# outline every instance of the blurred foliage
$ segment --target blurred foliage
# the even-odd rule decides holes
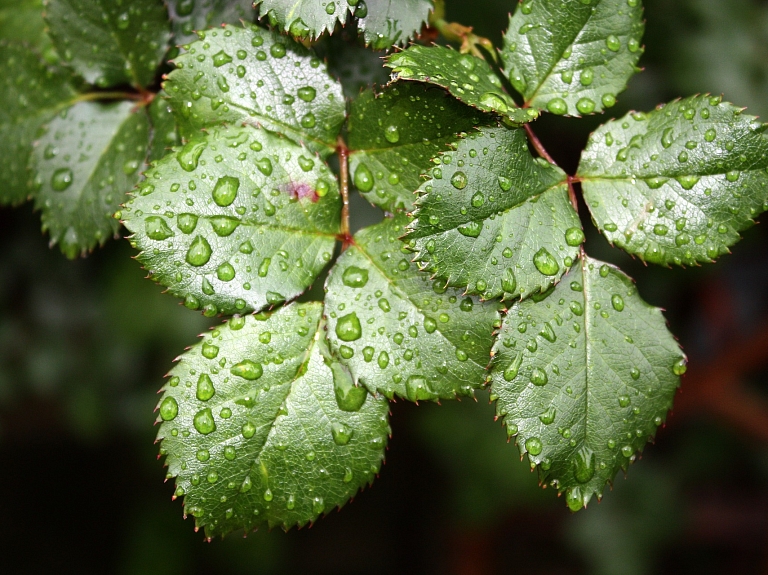
[[[0,570],[4,573],[117,573],[123,575],[163,573],[386,573],[401,572],[474,574],[508,572],[609,575],[763,573],[768,569],[768,447],[702,410],[675,414],[625,480],[620,476],[602,502],[572,516],[550,490],[542,490],[494,417],[485,391],[477,399],[416,406],[393,404],[391,458],[372,490],[361,493],[345,512],[324,518],[310,530],[263,532],[206,544],[181,517],[179,502],[171,503],[172,485],[163,483],[152,427],[155,394],[174,357],[201,332],[218,322],[186,310],[146,279],[126,241],[112,242],[86,259],[70,262],[48,247],[30,206],[0,210],[0,490],[6,495],[0,509]],[[755,0],[646,0],[645,71],[633,79],[611,116],[699,92],[724,93],[725,98],[757,114],[768,115],[768,3]],[[727,342],[749,335],[768,315],[768,233],[758,225],[717,265],[685,270],[650,269],[610,246],[588,226],[587,248],[592,256],[615,262],[636,279],[643,298],[668,310],[666,316],[691,358],[692,367],[705,362]],[[601,116],[577,120],[543,117],[536,130],[554,157],[572,171],[590,131],[604,120]],[[514,0],[447,1],[448,19],[469,25],[498,45]],[[768,397],[766,366],[744,375],[753,392]],[[352,213],[372,223],[381,215],[355,199]],[[682,394],[696,394],[695,381],[685,378]],[[353,67],[341,62],[338,69],[358,74]]]

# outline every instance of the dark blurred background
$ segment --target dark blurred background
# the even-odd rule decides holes
[[[183,516],[153,445],[155,394],[174,358],[214,321],[187,310],[144,277],[126,241],[115,241],[85,259],[69,263],[39,231],[39,217],[27,206],[0,209],[0,572],[4,574],[73,573],[130,575],[220,573],[278,574],[431,573],[466,575],[505,573],[628,575],[663,574],[768,574],[768,232],[758,224],[718,264],[687,270],[646,267],[606,244],[585,219],[590,255],[616,263],[636,279],[643,298],[662,308],[691,361],[671,417],[625,479],[621,474],[602,502],[573,515],[551,490],[542,490],[494,417],[485,391],[474,401],[391,405],[393,436],[380,478],[344,509],[321,520],[309,530],[260,532],[206,543]],[[752,114],[768,117],[768,3],[756,0],[646,0],[645,71],[633,78],[612,115],[632,109],[649,110],[661,102],[699,92],[720,93]],[[554,158],[572,173],[590,131],[605,118],[569,119],[545,117],[536,123],[536,130]],[[497,44],[514,0],[448,0],[448,19],[470,25]],[[357,203],[358,222],[372,216]]]

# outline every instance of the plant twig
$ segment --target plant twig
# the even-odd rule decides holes
[[[525,124],[524,127],[527,133],[530,142],[539,155],[553,165],[558,165],[555,161],[549,154],[533,131],[529,124]]]
[[[349,151],[343,138],[340,135],[337,141],[337,151],[340,162],[340,190],[343,202],[341,217],[341,221],[340,234],[339,238],[343,243],[342,249],[346,249],[352,242],[352,237],[350,233],[349,216]]]

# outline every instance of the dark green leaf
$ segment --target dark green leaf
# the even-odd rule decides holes
[[[329,0],[321,2],[317,0],[256,0],[256,6],[260,8],[261,14],[269,17],[271,23],[276,27],[287,32],[298,38],[315,39],[327,31],[332,31],[337,22],[345,23],[352,5],[346,0]]]
[[[141,251],[138,258],[152,274],[153,279],[168,287],[171,294],[185,299],[185,305],[193,309],[203,309],[206,315],[229,314],[261,309],[296,297],[308,287],[331,258],[339,227],[341,201],[335,178],[326,165],[308,150],[289,140],[251,126],[214,128],[167,155],[147,173],[147,181],[127,204],[123,214],[127,228],[134,233],[133,242]]]
[[[64,61],[70,65],[89,83],[102,87],[107,87],[127,83],[146,88],[154,82],[157,68],[166,52],[170,35],[166,6],[157,0],[132,0],[124,3],[113,0],[50,0],[46,6],[45,16],[54,45]]]
[[[150,150],[148,162],[153,162],[159,160],[173,147],[181,144],[181,140],[171,108],[167,100],[167,94],[161,92],[155,96],[148,109],[152,128],[152,145]]]
[[[31,164],[33,172],[35,205],[42,210],[43,229],[49,231],[52,244],[58,244],[65,255],[71,259],[102,244],[118,231],[118,223],[112,216],[139,179],[149,147],[149,123],[147,115],[143,110],[135,110],[135,102],[125,101],[111,104],[88,102],[78,103],[55,118],[47,127],[32,153]]]
[[[45,55],[47,59],[51,58],[55,61],[55,56],[50,39],[45,31],[45,24],[42,17],[43,7],[42,0],[0,0],[0,39],[4,40],[27,43]]]
[[[399,0],[395,3],[391,0],[368,0],[358,3],[354,13],[359,19],[358,27],[362,31],[366,44],[376,49],[387,49],[396,44],[401,46],[418,34],[433,8],[431,0]]]
[[[492,112],[503,116],[510,122],[516,124],[526,123],[538,117],[538,111],[534,109],[520,109],[502,87],[501,82],[491,67],[483,60],[469,54],[462,54],[454,50],[439,46],[429,47],[414,45],[404,51],[393,54],[387,59],[387,65],[397,73],[399,79],[430,83],[446,89],[455,97],[465,103],[486,112]]]
[[[269,316],[236,317],[206,336],[182,356],[172,371],[159,406],[161,453],[167,455],[168,477],[176,477],[176,496],[185,496],[185,511],[211,537],[238,529],[250,530],[263,525],[289,527],[315,521],[319,515],[345,504],[359,489],[372,482],[381,465],[389,431],[387,401],[370,396],[363,388],[347,388],[346,382],[334,381],[334,370],[324,362],[321,315],[322,303],[288,305]]]
[[[186,44],[197,40],[197,36],[194,31],[218,26],[222,24],[236,24],[241,21],[253,21],[255,13],[252,0],[169,0],[167,3],[174,33],[174,41],[177,45]]]
[[[643,50],[640,43],[644,29],[641,0],[587,0],[541,1],[525,0],[511,17],[501,56],[512,84],[524,97],[528,105],[560,115],[566,114],[574,116],[602,111],[615,105],[617,94],[625,89],[628,80],[637,70],[636,65]]]
[[[462,295],[462,291],[443,288],[441,283],[432,281],[409,261],[409,255],[398,238],[404,231],[405,216],[400,215],[355,234],[354,243],[339,258],[326,283],[326,311],[330,344],[339,361],[347,365],[355,381],[364,384],[371,392],[380,392],[390,398],[396,395],[413,401],[451,399],[458,395],[472,396],[475,389],[482,386],[491,346],[493,329],[499,320],[497,302],[482,303],[476,298]]]
[[[352,152],[350,156],[350,171],[355,186],[370,202],[392,212],[398,209],[409,209],[415,198],[414,192],[422,182],[421,176],[428,171],[432,158],[457,139],[457,133],[470,130],[480,122],[479,114],[449,96],[439,88],[401,82],[389,86],[376,96],[372,90],[365,91],[352,103],[350,111],[348,145]]]
[[[4,166],[0,173],[0,204],[17,203],[27,198],[29,192],[27,167],[34,139],[39,136],[41,126],[52,119],[58,112],[72,105],[78,96],[71,83],[71,74],[50,68],[25,46],[0,44],[0,141],[0,156],[4,161]]]
[[[626,469],[666,417],[685,366],[685,358],[667,327],[660,310],[649,305],[640,298],[631,279],[616,268],[584,256],[544,300],[536,302],[531,299],[516,303],[508,312],[494,346],[492,368],[491,396],[497,398],[497,414],[503,418],[509,437],[514,436],[521,452],[528,454],[531,465],[538,464],[542,483],[549,483],[559,492],[565,492],[568,505],[575,511],[586,505],[595,493],[600,499],[604,488],[620,469]]]
[[[768,140],[763,133],[766,126],[720,98],[703,95],[676,101],[647,114],[633,113],[603,125],[592,135],[582,157],[579,169],[585,199],[596,223],[609,240],[646,261],[660,264],[693,265],[699,262],[710,262],[740,239],[739,232],[752,225],[754,217],[768,208]]]
[[[340,84],[329,77],[324,64],[309,51],[286,37],[255,26],[244,28],[227,26],[223,29],[201,33],[201,40],[190,45],[189,50],[175,60],[178,69],[170,74],[165,87],[184,134],[187,138],[202,128],[226,122],[234,124],[246,123],[259,124],[268,129],[285,134],[297,141],[302,141],[311,149],[327,155],[335,149],[337,137],[345,118],[345,104]]]
[[[437,276],[447,280],[447,285],[466,288],[469,293],[478,294],[487,299],[525,297],[548,288],[564,274],[578,254],[578,246],[584,239],[578,216],[570,203],[565,172],[541,159],[534,159],[528,149],[525,131],[507,128],[483,128],[459,141],[456,151],[444,153],[435,160],[436,165],[429,174],[432,179],[422,184],[414,220],[409,226],[407,242],[417,254],[416,259]]]

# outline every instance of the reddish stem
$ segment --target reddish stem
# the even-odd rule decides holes
[[[337,151],[340,162],[340,189],[343,201],[341,217],[341,223],[339,239],[343,244],[342,249],[346,249],[352,242],[352,237],[350,233],[349,218],[349,151],[343,138],[340,136],[337,141]]]
[[[557,165],[555,161],[549,154],[533,131],[529,124],[525,124],[524,127],[527,133],[529,140],[539,155],[553,165]]]

